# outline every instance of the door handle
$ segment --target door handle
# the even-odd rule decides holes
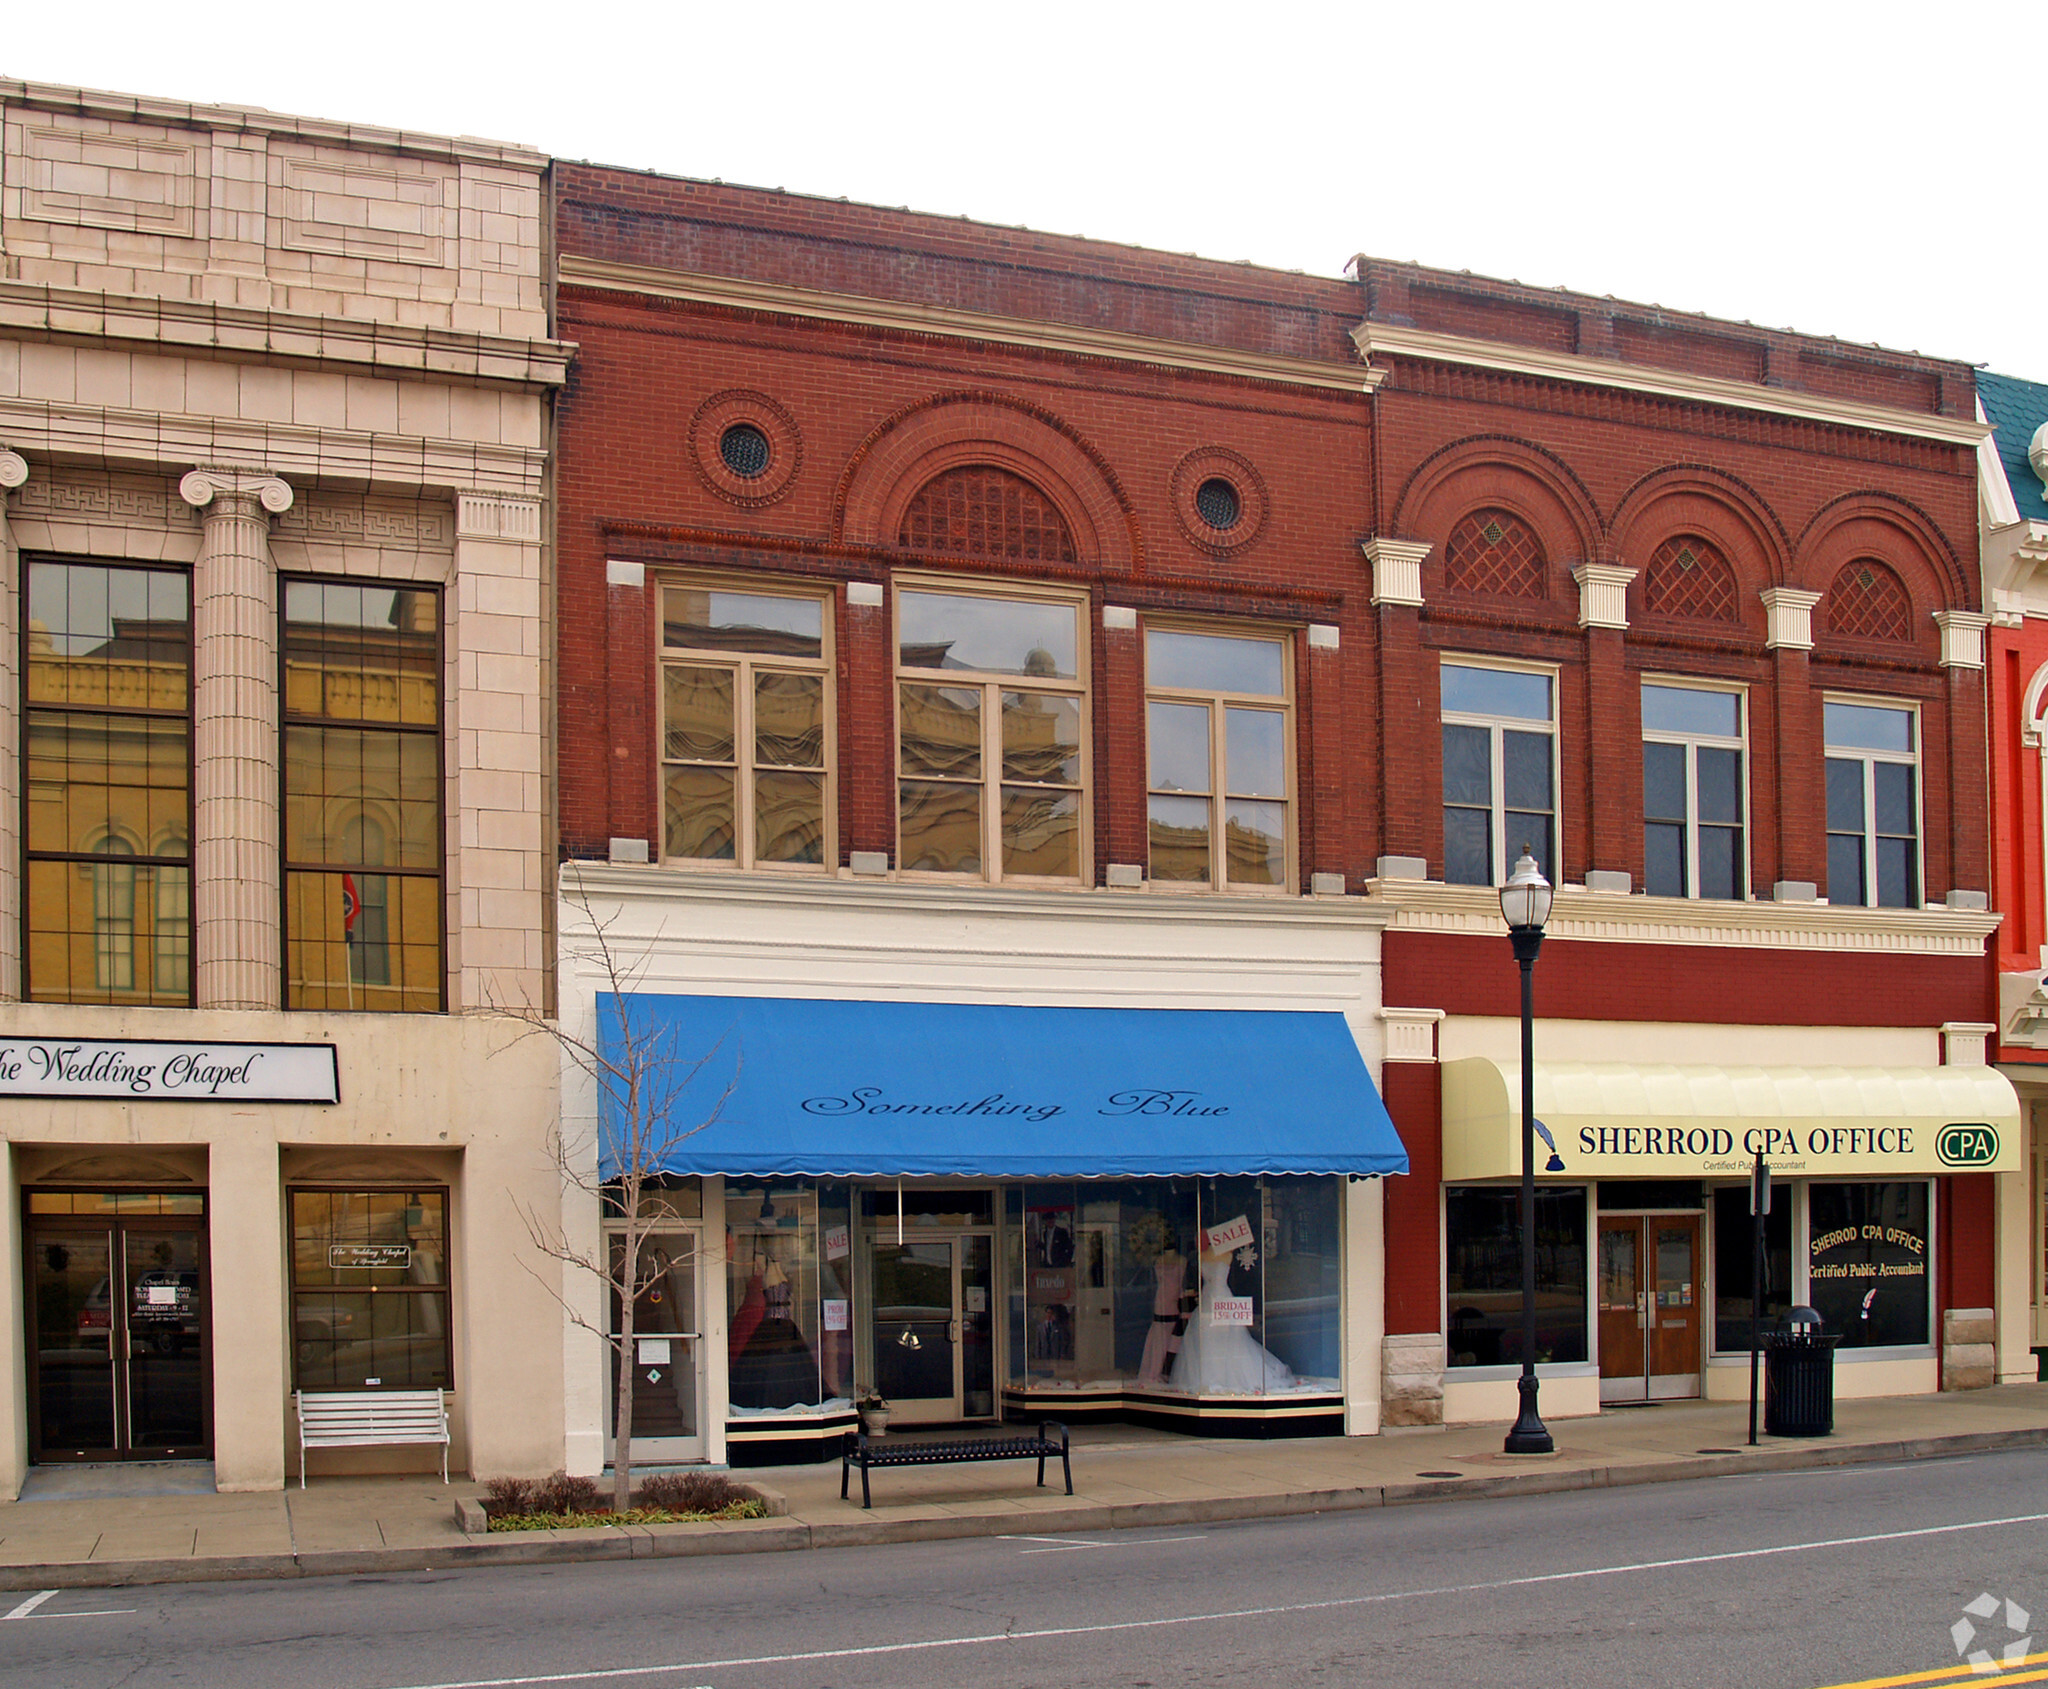
[[[947,1323],[947,1334],[949,1342],[957,1344],[960,1340],[960,1322],[956,1319],[950,1319]]]
[[[1645,1292],[1639,1291],[1636,1294],[1636,1315],[1639,1329],[1647,1329],[1650,1322],[1647,1316],[1646,1309],[1647,1296]]]

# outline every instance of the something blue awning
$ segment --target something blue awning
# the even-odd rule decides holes
[[[1408,1172],[1408,1158],[1341,1013],[1126,1009],[634,994],[599,998],[600,1052],[614,1070],[639,1055],[657,1090],[673,1090],[665,1120],[642,1108],[644,1170],[738,1176],[1072,1178],[1280,1173],[1369,1176]],[[629,1160],[629,1116],[614,1082],[606,1086],[600,1168],[610,1178]]]

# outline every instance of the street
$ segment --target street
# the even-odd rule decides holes
[[[2048,1656],[2048,1467],[2036,1451],[1369,1511],[1297,1520],[588,1566],[57,1592],[0,1598],[0,1685],[56,1689],[495,1689],[544,1684],[639,1689],[903,1689],[925,1686],[1169,1689],[1195,1685],[1537,1685],[1807,1689],[1880,1680],[2048,1682],[2040,1661],[1978,1677],[1963,1654]]]

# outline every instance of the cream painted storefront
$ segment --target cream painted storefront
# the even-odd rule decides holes
[[[904,1423],[1119,1414],[1191,1430],[1377,1432],[1383,1299],[1382,1180],[1370,1177],[1025,1178],[1001,1173],[1005,1151],[1029,1135],[1029,1099],[943,1090],[943,1056],[931,1055],[938,1107],[834,1096],[808,1105],[831,1118],[895,1107],[942,1116],[932,1141],[984,1155],[988,1176],[691,1175],[654,1195],[671,1217],[658,1244],[667,1271],[636,1319],[653,1344],[634,1356],[636,1427],[652,1405],[658,1429],[635,1439],[636,1458],[813,1459],[850,1424],[853,1386],[879,1386]],[[746,1075],[752,1015],[839,1011],[901,1030],[901,1047],[879,1052],[917,1083],[920,1023],[991,1011],[1021,1029],[1077,1011],[1261,1011],[1335,1026],[1362,1088],[1378,1070],[1378,915],[1359,898],[1232,900],[1150,893],[1022,891],[570,863],[562,872],[563,1029],[572,1040],[602,1040],[598,1005],[617,969],[638,1001],[716,1000],[735,1030],[711,1045],[718,1074]],[[569,1470],[595,1472],[609,1456],[610,1395],[598,1339],[572,1327],[565,1353]],[[565,1065],[564,1137],[597,1172],[597,1091],[573,1060]],[[1176,1120],[1164,1103],[1146,1130],[1171,1143]],[[578,1222],[587,1248],[604,1222],[592,1203]],[[1048,1085],[1059,1079],[1059,1035],[1047,1034]],[[577,1311],[593,1325],[604,1316],[594,1297]],[[1204,1322],[1240,1319],[1227,1335]]]

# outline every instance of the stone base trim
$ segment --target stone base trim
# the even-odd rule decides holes
[[[1444,1422],[1445,1343],[1441,1333],[1386,1335],[1382,1348],[1382,1427],[1440,1425]]]
[[[1998,1382],[1995,1317],[1993,1309],[1949,1309],[1943,1315],[1941,1387],[1944,1392],[1987,1388]]]

